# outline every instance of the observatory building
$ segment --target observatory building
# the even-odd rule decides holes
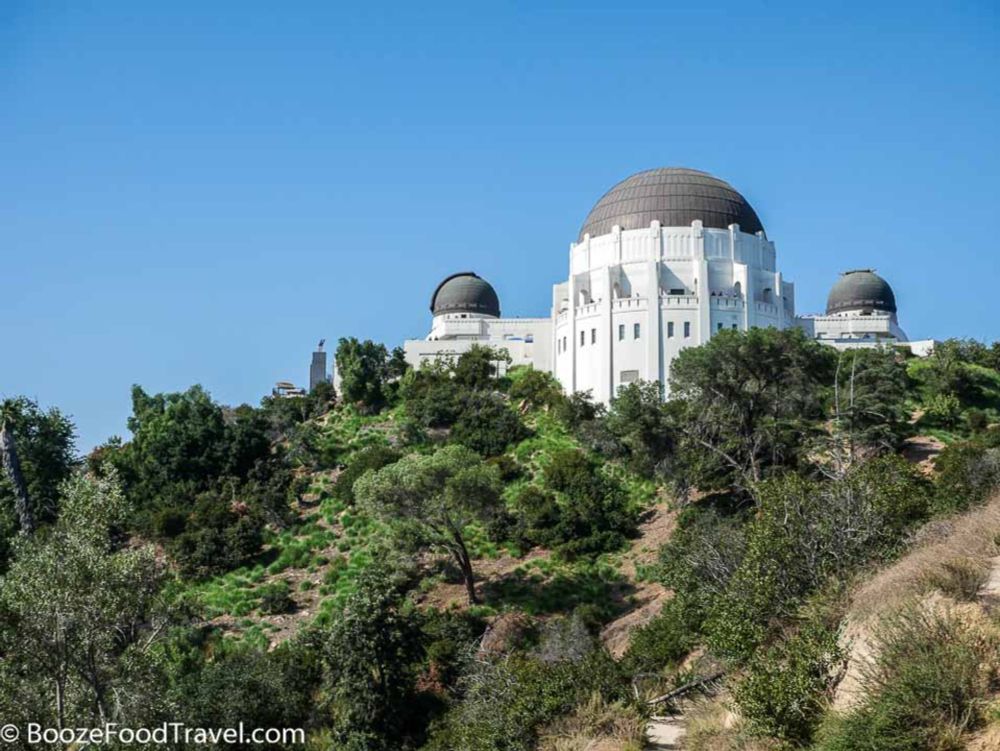
[[[887,282],[871,270],[846,271],[831,289],[825,315],[797,316],[794,285],[779,271],[776,247],[750,203],[728,183],[704,172],[683,168],[660,168],[637,173],[614,186],[593,206],[568,252],[567,279],[554,285],[549,318],[502,318],[499,298],[490,283],[471,272],[456,273],[442,281],[431,297],[432,326],[426,338],[404,342],[407,360],[414,368],[439,357],[455,357],[476,344],[506,348],[514,365],[526,364],[554,374],[568,392],[590,391],[596,401],[607,403],[622,385],[638,380],[667,382],[671,362],[683,348],[703,344],[721,330],[799,326],[818,341],[843,349],[908,343],[898,323],[895,297]]]

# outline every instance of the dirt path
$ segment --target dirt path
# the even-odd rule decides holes
[[[652,717],[646,727],[647,751],[672,751],[682,748],[681,743],[686,731],[682,715],[666,717]]]

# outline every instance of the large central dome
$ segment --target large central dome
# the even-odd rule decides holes
[[[659,220],[662,226],[689,226],[694,220],[702,220],[704,227],[724,229],[733,224],[738,224],[742,232],[753,234],[763,230],[760,220],[746,199],[726,182],[701,171],[683,168],[659,168],[636,173],[611,188],[595,205],[588,215],[580,231],[579,240],[587,233],[592,237],[607,234],[615,224],[626,230],[648,227],[652,221]]]

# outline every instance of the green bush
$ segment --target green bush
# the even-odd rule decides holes
[[[747,666],[745,677],[733,686],[733,697],[750,731],[801,746],[810,740],[820,720],[825,703],[826,693],[836,663],[843,657],[837,645],[837,633],[818,624],[808,624],[793,636],[777,642],[772,646],[755,654]]]
[[[665,604],[660,613],[649,623],[632,632],[628,648],[623,658],[623,664],[629,672],[653,673],[676,665],[697,645],[700,622],[699,613],[687,603],[683,597],[675,596]]]
[[[275,615],[287,613],[294,609],[295,605],[288,583],[284,579],[267,584],[261,588],[259,611],[265,615]]]
[[[746,553],[723,594],[712,603],[705,628],[710,645],[722,655],[742,661],[747,659],[782,619],[792,614],[803,598],[831,579],[841,579],[872,561],[887,561],[899,551],[907,532],[927,516],[927,499],[922,479],[910,465],[893,454],[859,464],[841,479],[821,481],[790,474],[768,480],[757,486],[758,510],[747,530]]]
[[[965,510],[987,499],[1000,485],[1000,449],[986,447],[979,440],[950,444],[935,459],[936,476],[934,494],[934,510],[939,513],[947,513]]]
[[[192,640],[184,650],[173,653],[169,668],[177,673],[171,682],[169,693],[172,708],[169,720],[182,721],[193,727],[238,727],[243,722],[247,727],[308,728],[319,721],[314,698],[320,682],[320,671],[316,652],[297,642],[286,642],[271,652],[253,648],[244,643],[225,648],[220,644],[210,651]],[[217,746],[221,748],[247,748],[233,744]],[[204,653],[214,654],[212,661],[205,660]],[[274,748],[260,744],[254,748]]]
[[[398,460],[402,456],[401,452],[387,446],[375,445],[358,451],[337,478],[332,490],[332,496],[337,500],[352,506],[354,502],[354,484],[364,473],[370,470],[378,470]]]
[[[460,411],[451,432],[451,439],[487,457],[497,456],[505,451],[508,446],[527,436],[527,430],[520,418],[500,394],[485,392],[473,392],[465,397]]]
[[[961,415],[962,404],[958,397],[949,393],[935,393],[927,396],[922,404],[925,414],[925,421],[929,424],[946,428],[951,428],[958,425]]]
[[[620,548],[635,528],[635,514],[629,509],[626,494],[617,482],[603,473],[600,467],[582,451],[569,449],[555,452],[543,470],[544,488],[523,491],[519,500],[525,504],[522,510],[528,535],[539,543],[553,548],[567,558],[611,551]]]
[[[890,617],[882,625],[875,642],[875,658],[863,677],[865,700],[861,706],[844,717],[831,717],[819,732],[818,751],[856,751],[861,748],[876,751],[907,751],[911,749],[961,749],[960,734],[977,726],[982,720],[982,709],[998,677],[998,645],[995,636],[974,624],[965,624],[949,615],[911,609]]]
[[[529,410],[555,408],[564,398],[561,385],[551,374],[532,368],[519,367],[509,371],[508,376],[512,382],[509,391],[510,399],[516,404],[524,404]]]
[[[213,492],[200,495],[182,533],[171,540],[168,549],[184,573],[193,577],[204,577],[224,572],[250,562],[259,551],[263,541],[263,518],[251,510],[236,511],[229,501]]]
[[[516,653],[507,659],[476,662],[461,682],[467,688],[461,701],[434,727],[425,751],[535,751],[539,729],[555,718],[569,713],[575,706],[595,692],[609,700],[627,698],[627,680],[614,660],[604,650],[593,650],[581,659],[557,659],[547,661],[537,656]]]

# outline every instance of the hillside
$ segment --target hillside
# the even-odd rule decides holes
[[[260,407],[222,408],[200,389],[154,396],[135,388],[129,441],[111,440],[75,466],[68,421],[25,400],[4,404],[38,521],[26,530],[18,489],[8,476],[0,487],[5,502],[0,655],[0,709],[4,717],[90,723],[104,717],[134,723],[179,719],[194,725],[304,728],[307,740],[278,745],[330,749],[637,750],[656,740],[690,749],[993,748],[998,731],[1000,500],[988,500],[1000,484],[1000,375],[990,349],[968,342],[947,343],[927,361],[875,350],[838,354],[788,330],[722,333],[705,346],[686,350],[673,365],[670,400],[663,403],[658,384],[633,383],[605,410],[533,370],[496,368],[503,354],[477,348],[455,362],[413,372],[378,344],[349,341],[338,350],[342,393],[323,386],[305,398],[265,399]]]

